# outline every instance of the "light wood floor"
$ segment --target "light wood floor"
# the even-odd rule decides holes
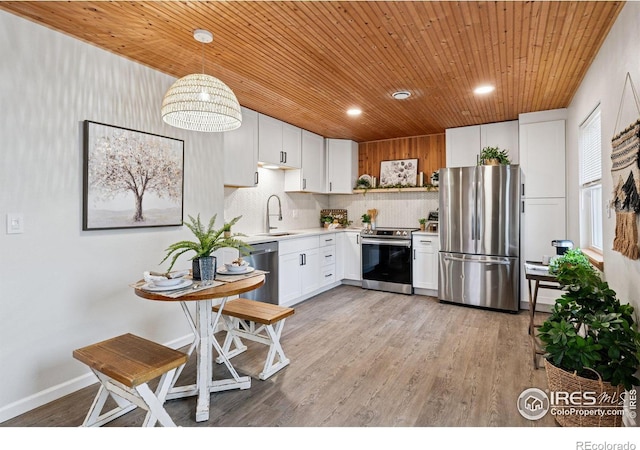
[[[525,310],[517,315],[439,303],[435,298],[370,291],[351,286],[341,286],[296,306],[296,313],[287,319],[281,343],[292,364],[266,381],[258,380],[267,347],[247,341],[249,351],[231,360],[240,374],[253,376],[250,390],[216,393],[211,395],[211,420],[197,424],[194,419],[195,398],[168,401],[165,407],[178,426],[186,427],[415,427],[513,427],[556,426],[550,414],[536,422],[522,418],[516,408],[517,398],[524,389],[531,387],[547,389],[545,370],[532,368],[530,342],[527,335],[528,315]],[[94,385],[3,423],[3,427],[69,427],[81,424],[97,390]],[[113,426],[137,426],[142,422],[143,411],[134,411],[109,424]],[[195,380],[194,363],[190,361],[181,378],[188,381]],[[216,378],[228,377],[223,366],[215,366],[214,371]]]

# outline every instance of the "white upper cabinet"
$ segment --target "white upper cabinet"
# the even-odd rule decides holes
[[[257,183],[258,145],[258,113],[249,109],[242,107],[242,124],[238,129],[223,133],[224,162],[224,182],[225,186],[241,187],[254,187]]]
[[[480,126],[469,126],[456,128],[446,129],[446,167],[464,167],[476,165],[478,161],[478,157],[481,143],[480,136]]]
[[[301,192],[324,193],[325,161],[324,138],[321,136],[302,129],[301,169],[295,170],[287,170],[285,173],[285,191],[290,192]]]
[[[326,185],[326,193],[339,194],[352,194],[358,176],[358,144],[354,141],[342,139],[326,139],[326,170],[327,174]]]
[[[258,161],[265,164],[271,164],[286,168],[300,168],[301,154],[301,129],[281,121],[259,113],[258,121],[259,125],[258,142]]]
[[[502,122],[480,125],[480,149],[490,146],[499,148],[507,151],[512,164],[519,164],[519,122],[516,120],[512,121]]]
[[[483,148],[489,146],[507,150],[512,164],[519,164],[520,160],[519,153],[519,131],[518,120],[511,121],[447,129],[446,132],[446,167],[464,167],[477,165],[480,152]]]
[[[282,122],[282,149],[284,153],[284,158],[283,165],[287,167],[297,168],[301,168],[301,157],[302,135],[302,129],[299,128],[287,123]]]
[[[521,167],[525,186],[523,196],[527,198],[565,197],[565,119],[548,121],[520,124],[520,137]]]

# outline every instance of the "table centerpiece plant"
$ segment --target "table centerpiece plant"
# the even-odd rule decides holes
[[[252,247],[239,238],[247,236],[241,233],[235,233],[225,236],[226,229],[229,229],[239,221],[242,216],[236,217],[229,222],[224,224],[219,230],[214,228],[217,215],[212,216],[205,228],[199,213],[196,218],[189,215],[189,222],[185,221],[184,224],[192,232],[196,239],[194,241],[184,240],[172,244],[165,249],[166,255],[160,263],[161,264],[171,258],[170,264],[167,272],[171,271],[178,258],[185,253],[193,251],[196,254],[191,258],[192,262],[192,271],[193,279],[200,279],[199,259],[203,258],[213,258],[212,253],[221,248],[225,247],[238,249],[241,257],[247,254]]]
[[[539,329],[539,338],[542,344],[550,391],[571,391],[563,383],[574,382],[578,378],[586,380],[579,385],[586,386],[590,380],[602,389],[607,390],[611,398],[620,398],[624,389],[630,390],[639,385],[640,381],[635,375],[640,367],[640,335],[633,306],[621,303],[616,294],[601,277],[600,273],[590,264],[588,259],[578,247],[570,250],[550,263],[549,273],[555,275],[564,292],[556,301],[548,318]],[[582,425],[568,417],[555,417],[561,425]]]

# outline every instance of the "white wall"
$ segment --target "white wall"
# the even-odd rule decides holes
[[[605,206],[610,202],[613,188],[611,173],[611,139],[615,133],[620,131],[638,118],[640,114],[636,109],[630,87],[626,89],[623,112],[618,129],[614,131],[626,75],[629,71],[636,88],[640,90],[640,66],[637,59],[640,54],[640,41],[637,37],[637,29],[640,22],[640,2],[627,2],[580,86],[568,109],[567,134],[568,229],[570,238],[576,242],[580,241],[579,222],[580,212],[578,184],[578,129],[580,124],[597,105],[601,104],[602,138],[603,199]],[[610,285],[617,293],[621,301],[632,303],[640,313],[640,261],[633,261],[611,250],[615,229],[615,214],[613,210],[608,218],[606,209],[603,230],[605,276]]]
[[[161,97],[175,79],[0,10],[0,137],[0,220],[0,332],[0,422],[53,399],[55,395],[72,391],[91,381],[86,367],[72,358],[73,349],[126,332],[132,332],[163,343],[176,343],[190,332],[178,304],[157,303],[136,297],[128,284],[140,278],[144,270],[158,269],[166,245],[189,236],[186,227],[178,227],[104,231],[82,231],[82,165],[81,122],[86,119],[185,140],[184,213],[207,216],[223,212],[221,135],[188,132],[164,125],[160,117]],[[24,234],[6,234],[5,219],[8,212],[24,213]]]

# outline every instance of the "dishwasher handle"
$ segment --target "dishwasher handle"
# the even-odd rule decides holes
[[[252,246],[252,250],[250,250],[248,254],[249,256],[265,254],[270,253],[278,253],[278,245],[277,241],[267,242],[269,243],[257,244]]]

